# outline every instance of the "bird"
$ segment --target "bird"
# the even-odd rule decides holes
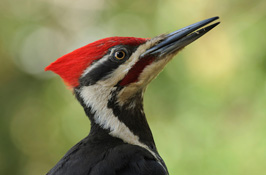
[[[72,90],[74,95],[84,109],[85,113],[90,120],[90,130],[87,136],[71,148],[46,175],[169,175],[168,170],[156,147],[153,136],[145,115],[143,105],[143,98],[146,87],[163,69],[168,62],[182,49],[208,32],[221,22],[215,22],[220,17],[216,16],[201,21],[180,29],[168,34],[162,34],[152,38],[122,37],[110,37],[98,40],[75,50],[57,59],[45,68],[46,71],[52,71],[60,76],[68,87]]]

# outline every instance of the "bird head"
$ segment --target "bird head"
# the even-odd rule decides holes
[[[126,102],[131,96],[140,91],[143,91],[150,81],[155,78],[164,67],[180,50],[206,33],[218,24],[219,22],[203,28],[202,27],[219,18],[218,17],[214,17],[183,28],[169,34],[163,34],[151,39],[146,38],[124,37],[111,37],[99,40],[89,44],[63,56],[58,59],[45,68],[46,71],[49,70],[54,72],[61,76],[61,77],[68,86],[75,89],[80,89],[83,87],[91,86],[104,87],[110,89],[114,87],[121,87],[120,98],[121,96],[120,102]]]
[[[52,63],[45,69],[55,72],[63,79],[66,84],[72,88],[78,99],[84,107],[87,114],[93,116],[92,120],[104,128],[109,130],[111,134],[121,137],[128,140],[134,140],[134,135],[130,134],[127,127],[134,131],[135,124],[132,129],[128,126],[135,122],[137,114],[132,117],[124,117],[130,115],[127,109],[134,109],[139,107],[142,112],[142,97],[146,87],[159,73],[165,66],[180,50],[206,33],[219,24],[219,22],[209,25],[212,22],[218,19],[218,17],[214,17],[199,22],[183,28],[169,34],[163,34],[150,39],[146,38],[124,37],[111,37],[99,40],[89,44],[63,56]],[[120,135],[123,130],[124,136]]]

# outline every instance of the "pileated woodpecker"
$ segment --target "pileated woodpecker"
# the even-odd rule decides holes
[[[68,151],[62,159],[48,172],[48,175],[168,175],[167,167],[157,151],[152,134],[146,119],[143,109],[143,95],[147,86],[159,73],[164,67],[180,50],[206,33],[219,24],[219,22],[206,26],[220,17],[214,17],[199,22],[183,28],[169,34],[160,35],[151,39],[130,37],[112,37],[99,40],[89,44],[63,56],[48,66],[45,70],[50,70],[60,75],[66,84],[72,88],[77,99],[83,107],[91,122],[91,127],[89,135],[78,143]]]

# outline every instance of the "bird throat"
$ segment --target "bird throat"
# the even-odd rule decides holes
[[[117,95],[121,89],[118,87],[109,88],[104,87],[100,87],[96,85],[86,86],[79,89],[75,89],[75,94],[77,98],[81,104],[84,108],[86,113],[92,122],[98,125],[107,132],[113,137],[121,139],[125,143],[139,146],[145,149],[151,153],[155,158],[159,162],[163,161],[162,160],[157,151],[150,128],[149,127],[145,115],[143,111],[143,103],[142,92],[138,92],[129,102],[121,106],[117,102]]]
[[[124,142],[136,145],[140,143],[144,143],[150,147],[154,147],[154,142],[152,134],[147,122],[145,115],[143,111],[143,101],[142,94],[143,93],[139,92],[121,106],[118,102],[117,95],[120,91],[122,89],[118,87],[108,88],[103,86],[95,85],[90,86],[86,86],[79,89],[75,89],[75,93],[77,98],[81,103],[84,108],[86,113],[90,119],[90,120],[104,129],[112,136],[122,139]]]

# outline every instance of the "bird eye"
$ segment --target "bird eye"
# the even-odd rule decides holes
[[[114,56],[115,56],[116,59],[121,60],[125,58],[126,54],[124,51],[116,51]]]

